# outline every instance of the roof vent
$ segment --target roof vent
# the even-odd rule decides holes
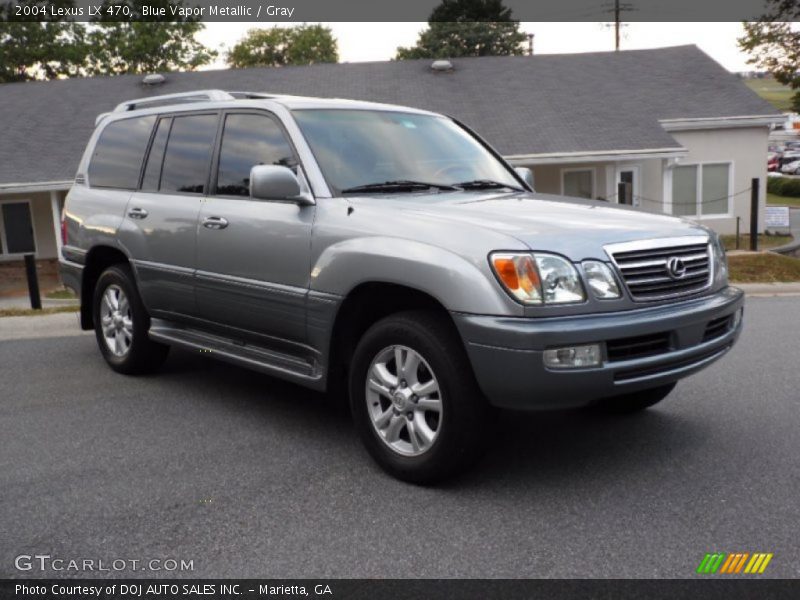
[[[449,60],[443,59],[441,60],[436,60],[432,63],[430,68],[434,71],[442,72],[446,71],[450,71],[454,68],[452,63]]]
[[[142,80],[142,84],[152,86],[163,84],[165,81],[165,77],[160,74],[147,74]]]

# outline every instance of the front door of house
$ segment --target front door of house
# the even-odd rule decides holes
[[[8,202],[2,204],[0,212],[3,226],[3,244],[4,248],[0,249],[0,253],[12,254],[35,253],[34,234],[29,202]]]
[[[618,203],[635,206],[640,206],[639,187],[639,175],[640,171],[638,165],[629,166],[622,166],[617,169],[617,191]]]

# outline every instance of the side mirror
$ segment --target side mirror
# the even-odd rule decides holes
[[[534,178],[533,173],[531,169],[526,167],[516,167],[515,170],[516,174],[521,177],[532,190],[534,187]]]
[[[308,192],[303,192],[300,182],[295,174],[287,167],[275,165],[257,165],[251,168],[250,177],[250,197],[254,199],[295,202],[301,205],[315,204],[312,197]]]

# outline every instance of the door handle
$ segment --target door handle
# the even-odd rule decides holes
[[[147,217],[149,213],[145,209],[134,207],[129,210],[128,216],[133,219],[143,219]]]
[[[225,218],[214,216],[210,216],[212,217],[207,217],[202,221],[202,225],[208,229],[217,230],[223,229],[227,227],[229,223]]]

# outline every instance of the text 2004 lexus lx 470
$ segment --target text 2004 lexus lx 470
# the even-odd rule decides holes
[[[639,410],[664,399],[680,379],[714,362],[731,348],[741,331],[743,293],[728,286],[726,258],[717,236],[706,228],[676,218],[611,207],[607,203],[544,198],[531,191],[526,170],[516,171],[474,133],[450,118],[416,109],[348,101],[209,91],[130,101],[99,118],[64,208],[65,241],[61,265],[64,281],[81,293],[81,326],[95,329],[101,353],[113,370],[133,375],[158,368],[171,345],[207,351],[213,356],[319,390],[347,388],[356,425],[370,454],[389,472],[406,480],[428,483],[462,470],[478,456],[487,439],[494,408],[543,409],[595,405],[615,411]]]

